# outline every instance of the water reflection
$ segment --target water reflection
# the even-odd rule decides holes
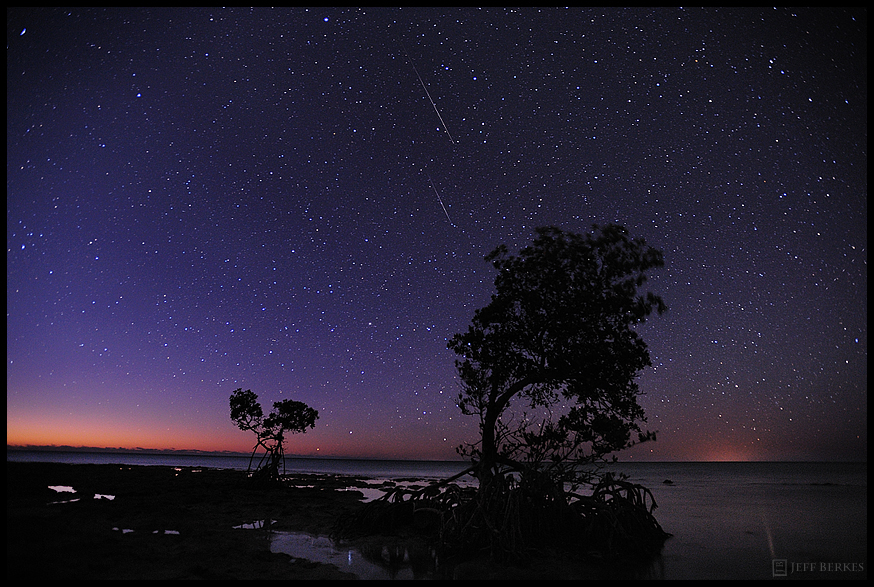
[[[233,526],[233,529],[252,529],[257,530],[264,529],[270,532],[270,526],[277,521],[275,520],[256,520],[250,523],[240,524],[242,525]]]
[[[51,485],[47,487],[57,493],[77,493],[75,489],[71,486],[59,485]],[[94,500],[106,500],[111,501],[115,499],[115,495],[103,494],[94,494]],[[79,497],[74,499],[49,502],[49,505],[67,503],[71,503],[79,501]]]
[[[366,543],[355,547],[337,544],[327,537],[310,535],[305,533],[276,531],[271,533],[270,551],[276,553],[283,553],[296,558],[301,558],[316,562],[334,565],[344,572],[353,573],[361,579],[404,580],[433,578],[437,563],[436,553],[426,546],[413,543],[386,544],[382,542]]]
[[[62,492],[75,493],[75,489],[71,486],[52,485],[47,487],[55,492],[62,493]]]
[[[368,562],[384,570],[391,579],[434,579],[437,571],[439,562],[436,550],[425,544],[414,542],[387,544],[380,542],[362,544],[359,548],[362,557]]]
[[[422,540],[381,537],[357,542],[353,545],[338,544],[327,537],[297,532],[269,531],[270,552],[287,554],[292,557],[335,566],[342,571],[354,574],[361,580],[375,580],[493,579],[530,579],[548,577],[555,579],[609,579],[614,580],[665,579],[664,563],[660,555],[644,561],[607,562],[586,564],[581,561],[572,561],[562,557],[537,561],[518,569],[519,574],[503,565],[477,560],[458,563],[447,563],[439,558],[435,549]]]

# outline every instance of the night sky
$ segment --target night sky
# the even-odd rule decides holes
[[[254,442],[229,419],[228,397],[235,388],[252,389],[266,406],[286,397],[303,401],[321,413],[315,429],[290,439],[288,454],[439,459],[455,457],[455,446],[476,438],[476,419],[462,416],[455,403],[459,385],[447,339],[466,328],[493,291],[494,270],[482,258],[502,242],[517,252],[543,224],[583,233],[594,223],[616,222],[664,252],[666,264],[647,283],[670,307],[640,327],[654,365],[639,377],[649,427],[659,439],[618,455],[625,460],[863,460],[867,458],[867,11],[860,9],[236,9],[50,9],[7,9],[7,443],[248,451]]]

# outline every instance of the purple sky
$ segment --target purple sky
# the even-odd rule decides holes
[[[290,439],[288,454],[452,458],[457,444],[476,438],[476,423],[456,408],[458,382],[446,343],[490,297],[494,274],[482,258],[501,242],[518,251],[542,224],[584,233],[594,223],[617,222],[665,253],[666,264],[649,282],[670,309],[641,328],[654,364],[640,378],[643,405],[659,440],[619,456],[628,459],[867,459],[867,11],[815,9],[72,9],[7,10],[7,443],[247,451],[253,443],[229,419],[228,398],[236,387],[255,390],[265,404],[289,397],[320,411],[316,429]]]

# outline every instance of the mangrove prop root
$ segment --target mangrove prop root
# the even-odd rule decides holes
[[[612,556],[650,556],[658,553],[669,536],[661,527],[652,513],[657,506],[651,492],[645,487],[605,475],[588,496],[566,492],[549,483],[524,484],[508,476],[497,475],[484,488],[463,488],[453,483],[442,482],[419,489],[394,488],[349,518],[339,520],[332,535],[337,539],[350,539],[379,534],[414,533],[427,536],[445,554],[489,552],[496,559],[509,559],[542,548],[567,549],[601,558]]]

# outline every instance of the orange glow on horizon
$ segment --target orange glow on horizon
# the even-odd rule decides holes
[[[64,447],[106,449],[229,452],[250,454],[254,447],[254,436],[250,433],[238,430],[228,422],[228,426],[217,428],[204,427],[199,429],[178,427],[171,430],[165,426],[152,428],[141,423],[113,422],[86,417],[65,416],[44,416],[38,421],[7,420],[7,446]],[[350,438],[342,437],[338,439],[324,429],[316,429],[304,434],[295,434],[286,438],[286,454],[290,456],[404,459],[455,460],[454,446],[420,445],[400,439],[385,439],[363,434]]]
[[[235,430],[226,435],[204,434],[202,430],[188,430],[170,429],[165,426],[155,427],[128,422],[110,422],[87,417],[65,416],[44,416],[37,421],[7,421],[7,446],[57,446],[170,450],[245,451],[251,448],[248,439],[234,434]]]

